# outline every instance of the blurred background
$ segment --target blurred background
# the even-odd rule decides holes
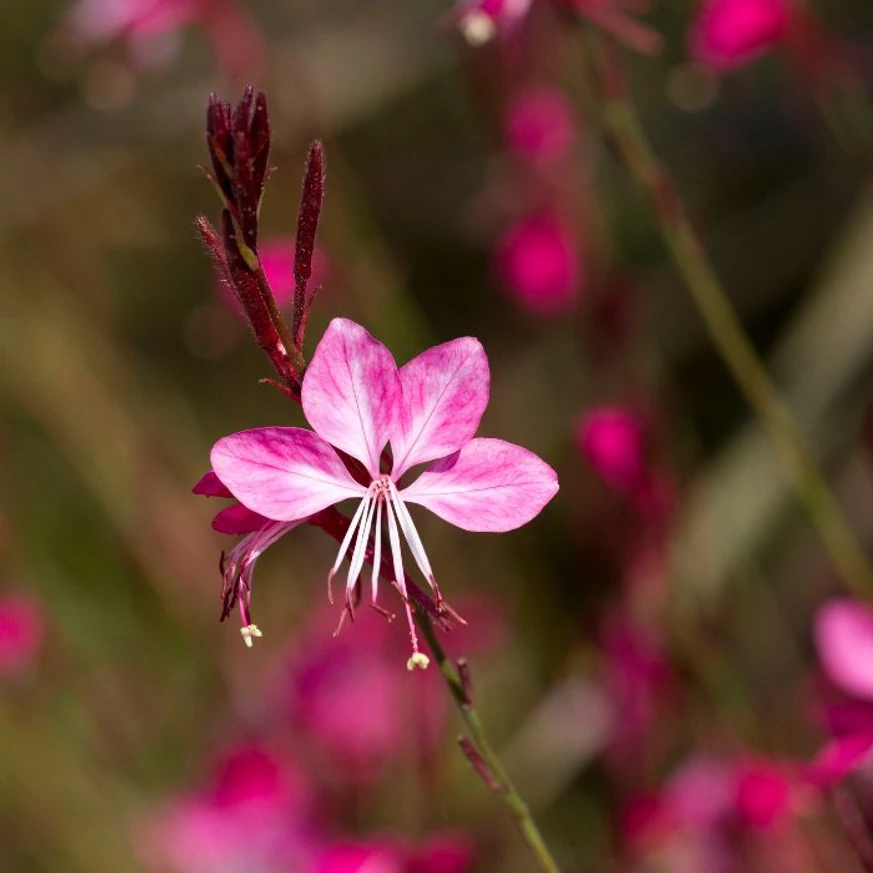
[[[338,613],[326,603],[325,578],[337,547],[317,529],[297,529],[261,559],[252,608],[265,637],[247,651],[233,621],[220,625],[218,554],[231,541],[210,530],[213,502],[191,494],[217,437],[246,427],[304,423],[298,407],[258,378],[271,375],[234,302],[219,287],[191,222],[199,212],[217,220],[220,205],[205,175],[204,109],[211,90],[235,101],[248,81],[269,94],[275,168],[262,210],[262,257],[279,301],[288,301],[302,162],[313,137],[324,139],[329,170],[313,278],[321,288],[309,329],[309,354],[330,317],[357,319],[404,361],[430,345],[467,334],[481,338],[492,366],[492,399],[479,433],[526,445],[559,470],[561,493],[531,525],[507,536],[474,536],[424,516],[420,522],[444,594],[469,623],[444,637],[450,654],[470,657],[481,717],[564,871],[862,871],[873,856],[873,782],[865,756],[873,740],[873,614],[848,595],[757,422],[713,347],[662,240],[656,215],[607,134],[591,40],[617,41],[647,134],[667,167],[741,320],[778,384],[863,547],[873,536],[871,446],[864,428],[873,388],[873,201],[868,176],[873,147],[873,9],[865,0],[664,2],[585,0],[354,3],[349,0],[46,0],[0,4],[0,871],[192,873],[455,873],[533,869],[508,815],[456,748],[461,727],[436,670],[406,673],[406,631],[369,613],[334,637]]]

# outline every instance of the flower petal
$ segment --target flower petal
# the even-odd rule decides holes
[[[271,520],[249,509],[240,503],[235,503],[217,512],[212,521],[212,528],[219,533],[234,535],[240,535],[254,532],[271,523]]]
[[[843,780],[868,758],[873,747],[873,732],[866,732],[832,740],[822,748],[806,768],[805,774],[808,780],[820,787],[829,787]]]
[[[532,452],[513,444],[496,439],[474,439],[454,454],[435,463],[414,482],[400,493],[403,499],[424,506],[445,520],[463,529],[473,531],[504,532],[520,527],[536,516],[558,491],[558,480],[555,471]]]
[[[372,337],[363,327],[349,320],[337,318],[330,323],[316,349],[303,381],[301,401],[305,415],[317,433],[333,445],[363,462],[374,477],[379,474],[379,459],[395,423],[401,390],[396,363],[387,348]]]
[[[824,605],[818,612],[815,620],[814,635],[820,661],[830,680],[843,691],[853,696],[867,700],[873,700],[873,611],[870,607],[847,598],[832,601]]]
[[[391,434],[395,479],[413,465],[444,457],[456,451],[473,438],[488,402],[490,378],[487,356],[479,341],[471,337],[464,337],[429,349],[406,364],[399,371],[402,390],[401,413],[398,417],[396,431]]]
[[[211,462],[218,476],[240,502],[253,511],[276,521],[290,521],[302,519],[343,499],[362,496],[367,490],[354,481],[333,448],[316,434],[299,428],[268,427],[239,432],[220,439],[211,450]]]
[[[197,495],[209,497],[221,497],[230,498],[233,496],[230,491],[221,481],[214,471],[210,470],[202,476],[194,486],[192,492]]]

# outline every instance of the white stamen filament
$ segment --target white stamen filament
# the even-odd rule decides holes
[[[345,557],[352,539],[356,531],[362,515],[369,501],[369,492],[362,500],[357,509],[342,541],[334,564],[328,575],[328,600],[333,603],[331,584],[333,578]]]
[[[402,596],[407,616],[413,652],[412,658],[419,654],[418,641],[411,605],[406,588],[398,530],[394,515],[396,508],[393,500],[389,499],[386,502],[386,515],[388,520],[389,538],[392,554],[396,584]]]
[[[363,502],[366,506],[363,519],[359,527],[357,539],[350,563],[347,579],[346,596],[350,598],[354,587],[362,570],[371,527],[376,500],[374,490],[372,486]]]
[[[435,588],[434,576],[422,542],[409,512],[392,481],[390,486],[392,499],[397,512],[398,521],[415,560],[420,570],[431,586]]]
[[[380,493],[376,498],[375,506],[376,522],[374,538],[373,573],[372,574],[372,602],[375,604],[377,600],[378,588],[378,583],[381,566],[382,535],[381,528],[382,507],[383,499]]]

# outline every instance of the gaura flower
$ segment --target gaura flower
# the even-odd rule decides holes
[[[570,310],[584,288],[584,278],[572,229],[553,210],[544,210],[521,218],[507,229],[497,242],[493,256],[496,273],[505,287],[523,308],[539,316],[556,316]]]
[[[291,427],[269,427],[243,431],[220,439],[210,452],[215,478],[206,477],[194,488],[201,493],[221,493],[240,501],[224,530],[248,533],[224,563],[225,607],[236,596],[243,615],[243,636],[248,645],[260,632],[251,622],[248,607],[252,572],[258,556],[290,528],[346,498],[360,501],[328,577],[328,586],[348,554],[350,560],[345,589],[345,607],[350,611],[372,536],[372,601],[376,605],[385,526],[396,586],[405,604],[413,651],[407,667],[427,666],[428,659],[420,652],[405,581],[401,536],[440,604],[442,600],[432,567],[407,504],[419,504],[454,525],[468,531],[505,532],[520,527],[536,516],[558,490],[557,474],[531,451],[495,438],[473,438],[488,401],[490,377],[486,354],[477,339],[465,337],[429,349],[399,369],[390,352],[361,326],[346,319],[333,319],[321,340],[303,379],[301,397],[303,411],[313,430]],[[407,485],[405,473],[422,464],[431,464]]]
[[[692,26],[689,36],[689,45],[692,57],[698,62],[718,72],[724,73],[740,68],[779,42],[786,35],[792,16],[792,8],[788,0],[707,0]]]

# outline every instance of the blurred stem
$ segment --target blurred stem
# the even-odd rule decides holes
[[[494,791],[509,811],[540,870],[546,873],[559,873],[559,869],[546,844],[539,829],[534,820],[527,805],[514,786],[507,772],[489,740],[473,702],[469,698],[460,674],[443,649],[429,616],[418,608],[416,612],[416,621],[432,653],[474,745],[486,766]]]
[[[603,94],[605,121],[629,173],[646,193],[656,216],[662,236],[718,351],[747,400],[757,414],[830,556],[848,588],[859,596],[873,596],[873,572],[865,554],[810,452],[790,411],[782,399],[719,281],[678,194],[671,176],[658,160],[647,138],[632,100],[615,47],[604,39],[594,36],[589,43]]]

